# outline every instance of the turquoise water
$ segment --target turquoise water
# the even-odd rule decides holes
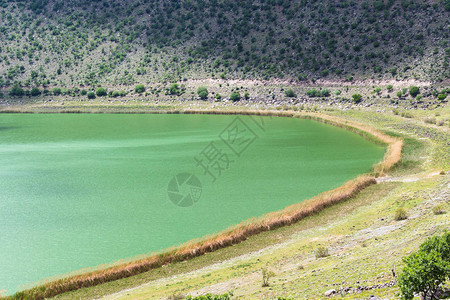
[[[383,157],[384,149],[348,131],[313,121],[296,119],[200,115],[42,114],[0,114],[0,289],[7,293],[12,293],[47,278],[156,251],[219,231],[249,218],[280,209],[341,185],[348,180],[368,171]],[[170,200],[167,192],[169,181],[180,172],[194,175],[201,184],[189,206],[181,207]],[[189,195],[193,190],[183,185],[178,194]],[[208,167],[209,174],[196,162],[195,157]]]

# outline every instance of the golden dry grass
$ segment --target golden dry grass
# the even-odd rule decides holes
[[[294,223],[306,217],[319,212],[325,208],[339,202],[352,198],[363,189],[368,186],[376,183],[375,177],[368,175],[362,175],[333,190],[322,193],[310,199],[287,207],[280,211],[269,213],[258,218],[253,218],[236,225],[217,234],[194,240],[180,246],[169,249],[160,254],[155,254],[148,257],[85,273],[56,280],[31,289],[20,292],[5,299],[42,299],[52,297],[59,294],[135,275],[174,262],[184,261],[224,247],[230,246],[241,242],[253,235]],[[386,144],[388,148],[383,161],[374,166],[374,175],[379,176],[384,174],[401,159],[402,140],[387,135],[367,125],[318,113],[288,112],[256,111],[201,111],[190,110],[183,112],[190,114],[236,114],[289,117],[312,119],[350,130],[376,142]]]

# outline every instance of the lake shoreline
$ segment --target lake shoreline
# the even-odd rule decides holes
[[[45,298],[81,288],[96,285],[118,279],[135,275],[174,262],[184,261],[222,248],[237,244],[258,233],[278,228],[282,226],[289,225],[318,212],[331,205],[353,197],[366,187],[376,183],[375,177],[382,176],[401,159],[402,140],[385,134],[367,125],[338,118],[319,113],[307,112],[283,111],[215,110],[191,110],[187,109],[183,111],[177,110],[155,113],[210,114],[250,115],[288,117],[311,119],[350,130],[372,141],[388,145],[387,151],[383,161],[374,167],[373,174],[361,176],[346,183],[342,186],[331,191],[325,192],[313,198],[288,207],[281,211],[269,213],[261,217],[248,220],[223,231],[216,235],[189,242],[178,247],[169,249],[161,254],[153,255],[146,258],[82,274],[60,279],[34,288],[16,293],[13,297],[19,297],[32,294],[34,298]]]

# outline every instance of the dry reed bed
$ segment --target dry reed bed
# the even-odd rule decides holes
[[[145,258],[93,271],[56,280],[31,289],[19,292],[4,299],[42,299],[78,289],[133,276],[170,263],[183,261],[229,246],[242,242],[251,236],[259,233],[292,224],[306,217],[314,214],[333,204],[352,198],[366,187],[376,183],[374,176],[362,175],[333,190],[322,193],[310,199],[287,207],[281,211],[269,213],[258,218],[250,219],[214,235],[207,236],[201,239],[191,241],[178,247],[171,248],[160,254],[155,254]],[[337,126],[353,131],[372,141],[389,145],[383,161],[374,166],[374,171],[373,175],[378,176],[383,175],[401,159],[402,140],[387,135],[367,125],[319,113],[287,112],[259,111],[202,111],[188,110],[180,113],[193,114],[230,114],[291,117],[311,119]]]

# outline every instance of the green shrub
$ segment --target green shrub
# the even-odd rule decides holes
[[[269,270],[266,268],[262,268],[262,287],[267,287],[271,284],[269,282],[270,278],[274,277],[275,275],[275,273],[274,272]]]
[[[52,91],[53,95],[57,96],[61,94],[61,88],[55,87]]]
[[[433,213],[436,215],[444,214],[445,213],[444,206],[441,204],[434,206],[433,209]]]
[[[36,97],[34,96],[39,96],[41,94],[41,90],[40,92],[39,88],[35,87],[33,87],[30,92],[30,95]]]
[[[306,93],[307,96],[310,97],[319,97],[321,93],[319,92],[321,91],[314,89],[310,89],[312,90],[308,90]]]
[[[420,92],[420,91],[419,87],[415,86],[411,86],[409,89],[409,92],[412,97],[416,97]]]
[[[127,92],[123,90],[120,90],[119,92],[119,96],[122,97],[126,96],[127,94]],[[144,89],[145,91],[145,88]]]
[[[81,90],[81,95],[84,95],[82,96],[87,95],[87,91],[85,90]]]
[[[146,90],[144,85],[143,84],[139,84],[135,86],[135,92],[139,94],[143,93]]]
[[[176,83],[172,83],[169,88],[169,94],[172,95],[179,95],[180,91],[179,85]]]
[[[403,95],[402,91],[398,91],[396,94],[398,98],[401,98]]]
[[[386,88],[389,92],[393,90],[393,85],[387,85]]]
[[[362,95],[360,94],[353,94],[352,97],[353,102],[355,103],[359,103],[361,101],[362,97]]]
[[[107,95],[107,92],[105,88],[101,87],[100,87],[96,90],[96,94],[98,97],[102,97]]]
[[[327,247],[321,246],[317,248],[315,252],[315,257],[317,258],[321,258],[329,256],[329,251]]]
[[[288,97],[295,97],[297,96],[295,92],[290,88],[285,91],[285,95]]]
[[[446,99],[447,95],[448,94],[438,94],[437,99],[440,101],[442,101]]]
[[[113,91],[111,94],[111,96],[115,98],[120,96],[120,95],[119,91]]]
[[[25,93],[25,91],[17,84],[15,84],[11,89],[9,93],[10,93],[11,96],[18,96],[20,97],[24,95]]]
[[[219,94],[216,94],[216,97],[214,97],[218,100],[221,100],[222,98],[223,97]]]
[[[251,97],[250,96],[248,92],[245,92],[244,95],[244,99],[247,100]]]
[[[184,299],[189,300],[230,300],[233,295],[233,293],[231,292],[230,292],[220,295],[213,294],[209,293],[205,295],[195,296],[196,297],[190,296],[188,296]]]
[[[374,89],[374,92],[378,94],[380,93],[382,89],[379,87],[378,87]]]
[[[240,93],[235,91],[236,92],[232,92],[232,95],[231,93],[230,99],[235,102],[240,100],[241,96],[240,97]]]
[[[413,299],[415,294],[419,293],[423,299],[437,299],[436,295],[440,286],[445,283],[446,279],[450,279],[450,233],[446,232],[441,236],[436,236],[428,238],[420,247],[418,251],[402,259],[405,265],[398,279],[398,283],[400,288],[403,299]]]
[[[94,92],[92,91],[88,92],[87,95],[88,99],[95,99],[96,97]]]
[[[404,208],[400,208],[395,211],[394,219],[397,221],[404,220],[408,218],[406,210]]]
[[[206,87],[202,86],[201,86],[197,89],[197,93],[200,98],[200,99],[205,100],[207,99],[208,95],[208,91]]]
[[[321,96],[324,97],[326,97],[330,96],[330,92],[329,89],[323,89],[321,92]]]

